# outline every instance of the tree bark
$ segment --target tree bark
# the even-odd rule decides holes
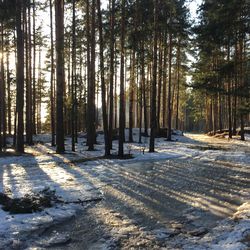
[[[97,0],[98,21],[99,33],[100,56],[100,69],[101,79],[101,83],[102,107],[102,113],[104,134],[105,150],[105,156],[111,155],[110,154],[109,140],[108,127],[108,122],[106,100],[106,92],[104,72],[104,57],[103,52],[104,48],[103,43],[103,35],[102,20],[102,16],[100,4],[100,0]]]
[[[54,33],[53,24],[53,9],[52,0],[50,0],[50,38],[51,56],[51,63],[50,82],[50,102],[51,108],[50,112],[51,124],[51,145],[54,146],[55,146],[55,113],[54,86],[54,45],[54,36],[53,31]]]
[[[231,73],[229,73],[228,78],[228,94],[227,92],[228,96],[228,120],[229,134],[229,138],[232,138],[232,122],[231,105],[231,77]],[[230,58],[230,47],[228,43],[227,54],[227,60],[229,64]]]
[[[32,12],[33,18],[33,64],[32,89],[32,127],[32,133],[35,134],[36,134],[36,19],[35,12],[36,14],[35,5],[35,0],[33,0],[33,14]]]
[[[64,153],[65,149],[64,142],[64,111],[63,113],[64,101],[63,99],[64,95],[64,84],[65,80],[64,67],[64,1],[62,0],[55,0],[55,12],[56,34],[56,87],[57,85],[56,94],[57,94],[56,99],[56,145],[56,152],[59,153]]]
[[[121,10],[122,14],[121,19],[121,51],[120,70],[120,98],[119,117],[119,144],[118,155],[121,157],[125,156],[124,155],[124,149],[123,147],[125,135],[124,133],[125,125],[125,102],[124,83],[124,62],[125,50],[124,45],[125,41],[125,0],[122,0]]]
[[[75,93],[76,87],[76,29],[75,4],[75,0],[72,0],[72,54],[71,79],[72,77],[71,84],[71,138],[71,147],[73,152],[75,151],[76,131],[76,91]]]
[[[130,81],[129,106],[129,142],[133,142],[133,131],[134,113],[134,108],[133,106],[134,102],[134,98],[135,80],[135,51],[132,51],[132,56],[130,68]]]
[[[114,0],[110,0],[111,4],[110,9],[111,7],[110,24],[110,76],[109,83],[110,81],[109,90],[109,146],[111,150],[112,148],[112,143],[113,127],[113,123],[114,109],[113,111],[114,103],[113,105],[114,99],[113,97],[114,93],[113,87],[114,83],[114,48],[115,40],[114,33],[115,13],[115,2]]]
[[[156,98],[157,78],[157,50],[158,42],[157,44],[158,36],[158,10],[158,0],[155,1],[154,12],[154,37],[153,41],[154,45],[153,48],[153,73],[152,71],[153,76],[151,90],[151,124],[150,122],[151,130],[150,137],[149,152],[154,152],[155,150],[155,144],[156,116]]]
[[[179,127],[179,103],[180,87],[180,62],[181,64],[180,57],[180,41],[178,41],[177,56],[177,91],[176,108],[176,128],[178,131]]]
[[[24,122],[23,118],[24,100],[24,48],[23,34],[22,25],[22,14],[24,6],[23,0],[16,0],[16,21],[17,43],[17,67],[16,71],[17,77],[16,81],[17,87],[17,101],[16,105],[17,117],[17,129],[16,148],[16,152],[20,153],[24,153]]]
[[[172,73],[171,75],[172,67],[172,34],[170,31],[169,38],[169,60],[168,65],[169,67],[168,72],[169,74],[168,81],[169,79],[168,84],[168,123],[167,136],[167,140],[170,141],[171,141],[171,132],[172,114],[172,110],[171,103],[172,105],[171,99],[172,99],[171,95],[171,91]],[[170,18],[170,23],[171,21],[171,16]]]
[[[94,150],[94,144],[96,139],[95,122],[95,113],[96,115],[95,108],[95,21],[96,5],[95,0],[92,0],[91,13],[91,27],[90,48],[91,46],[90,55],[90,67],[89,72],[90,70],[90,76],[88,90],[88,101],[87,106],[88,104],[87,111],[87,118],[88,122],[87,127],[87,138],[88,150]]]

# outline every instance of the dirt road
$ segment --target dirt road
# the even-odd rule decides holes
[[[40,238],[47,242],[60,236],[65,237],[65,242],[59,245],[51,244],[50,249],[158,249],[192,249],[196,246],[201,249],[199,241],[224,219],[233,214],[249,193],[250,181],[250,170],[244,166],[227,161],[218,160],[214,161],[202,161],[198,159],[186,158],[177,158],[177,159],[148,162],[138,162],[119,164],[105,163],[105,161],[98,166],[89,166],[85,163],[85,175],[92,183],[101,186],[104,198],[101,202],[89,204],[77,217],[67,223],[53,227],[42,234]],[[214,150],[220,150],[222,154],[235,149],[228,144],[204,141],[188,145],[199,151]]]

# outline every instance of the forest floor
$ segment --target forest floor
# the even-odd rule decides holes
[[[21,156],[16,156],[9,149],[8,154],[0,157],[0,192],[6,194],[12,198],[21,198],[28,194],[36,195],[45,190],[50,190],[56,197],[52,202],[52,207],[46,208],[39,212],[22,214],[12,214],[7,211],[0,209],[0,249],[136,249],[250,249],[250,136],[244,143],[236,138],[232,140],[214,138],[200,134],[185,134],[185,136],[174,136],[174,141],[168,142],[161,138],[156,140],[156,153],[148,153],[148,138],[143,138],[143,143],[125,143],[125,152],[132,154],[133,158],[124,160],[110,159],[103,159],[103,145],[97,145],[96,150],[92,152],[86,151],[85,141],[84,137],[79,138],[77,153],[68,151],[63,155],[54,154],[54,149],[50,147],[48,135],[36,136],[37,144],[26,149],[27,153]],[[66,147],[70,150],[70,139],[66,139]],[[114,152],[117,152],[117,142],[114,141]],[[102,135],[98,135],[98,142],[102,141]],[[135,141],[138,136],[135,129]]]

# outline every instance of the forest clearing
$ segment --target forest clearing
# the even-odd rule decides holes
[[[0,159],[1,168],[0,174],[3,181],[0,190],[13,198],[23,198],[25,194],[34,195],[45,191],[53,197],[50,206],[34,213],[30,214],[1,211],[0,239],[3,249],[38,249],[42,248],[57,249],[190,249],[247,249],[249,245],[249,233],[250,229],[249,214],[249,187],[250,138],[244,142],[237,140],[218,139],[200,134],[188,134],[183,136],[179,135],[174,135],[174,141],[168,142],[163,139],[157,139],[156,145],[159,150],[155,153],[148,153],[147,149],[142,150],[143,145],[136,143],[127,143],[126,147],[132,157],[126,160],[103,158],[104,150],[100,144],[95,152],[80,150],[73,153],[68,151],[63,155],[56,154],[50,144],[49,135],[39,136],[35,138],[44,143],[28,148],[25,156],[10,156]],[[71,148],[69,137],[66,142],[66,148]],[[85,138],[80,138],[79,145],[84,145]],[[99,135],[98,142],[103,141],[103,135]],[[119,146],[114,142],[114,151]]]
[[[0,0],[0,249],[41,249],[112,250],[127,249],[246,250],[250,248],[250,0],[42,0]]]

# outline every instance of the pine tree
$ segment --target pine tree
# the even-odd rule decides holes
[[[64,1],[62,0],[55,0],[55,12],[56,34],[56,152],[59,153],[64,153],[65,149],[64,142],[64,113],[63,109],[64,103],[63,96],[64,98],[64,84],[65,80],[64,75]]]
[[[19,154],[24,152],[24,121],[23,117],[24,113],[24,69],[23,64],[24,66],[24,42],[23,38],[24,38],[22,26],[22,19],[24,12],[24,8],[25,8],[23,0],[16,0],[16,22],[17,44],[17,67],[16,71],[17,77],[16,83],[17,83],[17,90],[16,96],[17,96],[16,100],[17,100],[16,106],[17,118],[17,133],[16,146],[16,150]]]

